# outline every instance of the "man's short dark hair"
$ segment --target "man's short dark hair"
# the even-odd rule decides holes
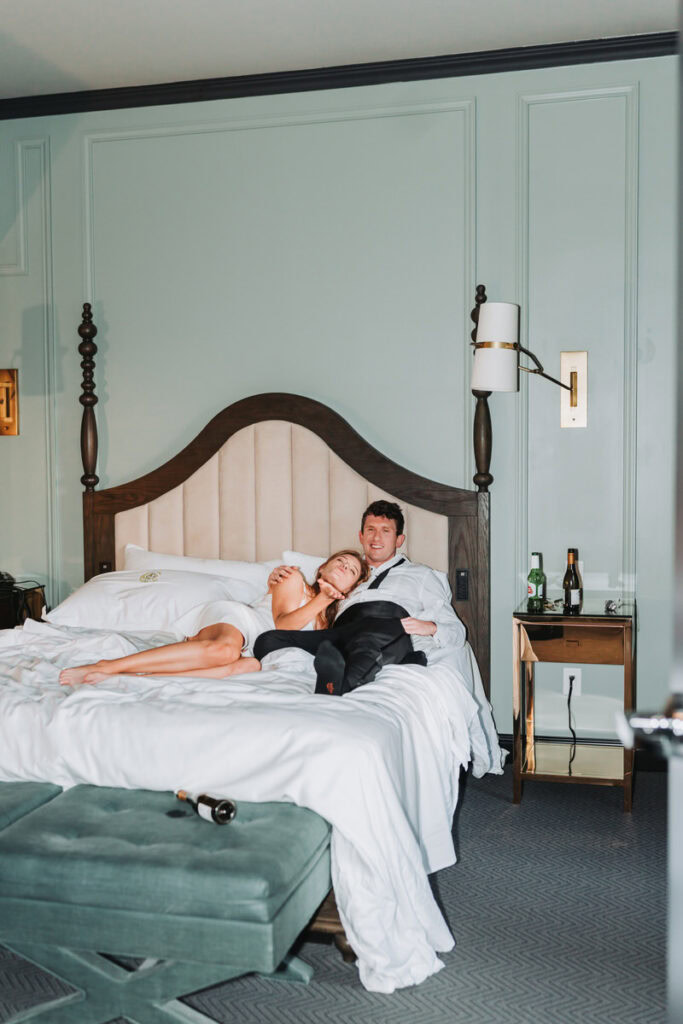
[[[368,516],[384,517],[395,522],[396,526],[397,535],[401,536],[404,532],[404,518],[401,509],[397,503],[384,500],[378,500],[371,503],[363,513],[361,525],[361,532],[363,532],[366,520]]]

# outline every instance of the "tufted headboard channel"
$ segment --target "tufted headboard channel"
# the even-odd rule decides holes
[[[375,499],[398,500],[347,465],[324,440],[307,427],[280,419],[258,422],[237,430],[208,461],[177,486],[151,501],[114,515],[115,568],[123,568],[124,544],[134,543],[153,551],[198,557],[260,561],[281,558],[285,549],[323,555],[345,547],[359,548],[358,532],[363,510]],[[448,572],[448,518],[404,501],[402,505],[406,522],[405,553],[414,560]]]

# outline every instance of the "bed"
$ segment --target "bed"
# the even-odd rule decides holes
[[[266,568],[275,563],[319,556],[341,547],[356,546],[361,513],[370,501],[383,497],[400,502],[406,517],[406,556],[434,568],[450,586],[455,610],[466,627],[469,643],[456,650],[435,652],[429,667],[385,667],[375,681],[340,701],[314,696],[311,658],[289,650],[258,674],[221,680],[113,676],[106,684],[64,692],[56,683],[57,668],[164,642],[174,630],[164,623],[136,632],[135,622],[119,621],[113,633],[103,620],[36,623],[0,634],[0,778],[4,781],[161,793],[181,788],[229,796],[246,806],[282,802],[309,809],[331,824],[331,876],[343,926],[357,957],[361,982],[369,989],[386,992],[422,981],[442,966],[437,952],[451,948],[454,940],[432,895],[427,875],[455,862],[451,828],[461,770],[471,765],[475,775],[503,770],[489,705],[489,494],[490,425],[485,394],[479,395],[475,420],[476,492],[429,481],[395,464],[369,445],[334,411],[302,395],[270,394],[243,399],[220,412],[184,450],[157,470],[129,483],[98,491],[94,367],[96,329],[87,303],[79,331],[83,361],[82,432],[85,581],[122,571],[132,552],[141,586],[153,586],[187,565],[204,566],[207,582],[216,579],[216,562]],[[46,819],[41,806],[24,821]],[[23,818],[6,830],[27,831]],[[480,287],[473,317],[485,295]]]

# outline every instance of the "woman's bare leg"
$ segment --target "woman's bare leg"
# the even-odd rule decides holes
[[[249,657],[245,658],[241,657],[236,662],[211,668],[198,668],[182,671],[158,671],[135,674],[140,675],[163,676],[184,676],[206,678],[226,678],[234,674],[247,674],[261,670],[261,664],[257,659]],[[108,678],[111,674],[92,669],[80,681],[86,684],[95,684]]]
[[[227,623],[219,623],[204,628],[187,640],[140,652],[117,659],[102,660],[98,662],[61,671],[59,680],[62,685],[69,685],[90,681],[86,677],[96,673],[99,680],[106,675],[129,674],[169,674],[188,673],[201,674],[201,670],[223,668],[239,661],[245,640],[239,630]]]
[[[224,665],[213,668],[184,670],[167,673],[162,672],[148,673],[154,675],[193,676],[205,678],[224,678],[232,675],[245,674],[261,670],[261,664],[256,658],[250,657],[240,657],[237,661]],[[89,678],[87,681],[96,681]]]

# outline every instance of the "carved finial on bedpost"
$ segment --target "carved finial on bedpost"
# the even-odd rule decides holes
[[[481,304],[487,301],[487,297],[485,287],[484,285],[477,285],[475,293],[475,306],[470,315],[475,326],[471,333],[471,338],[473,342],[476,341],[476,333],[479,316],[479,312]]]
[[[99,477],[95,473],[97,461],[98,445],[97,425],[94,413],[94,406],[98,401],[95,391],[94,377],[93,373],[95,365],[94,356],[97,352],[97,347],[93,340],[98,332],[92,320],[91,304],[86,302],[83,306],[82,322],[78,328],[78,333],[82,340],[77,349],[82,357],[81,367],[83,371],[82,390],[79,400],[83,407],[81,430],[81,454],[84,472],[81,481],[87,492],[92,492],[99,481]]]
[[[472,479],[480,492],[487,492],[493,478],[489,471],[492,448],[492,431],[490,413],[487,400],[491,392],[486,391],[472,390],[473,395],[477,398],[474,420],[473,436],[475,460],[477,471]],[[471,333],[472,342],[476,341],[476,337],[480,306],[487,300],[485,285],[477,285],[475,295],[475,306],[470,315],[475,326]]]

